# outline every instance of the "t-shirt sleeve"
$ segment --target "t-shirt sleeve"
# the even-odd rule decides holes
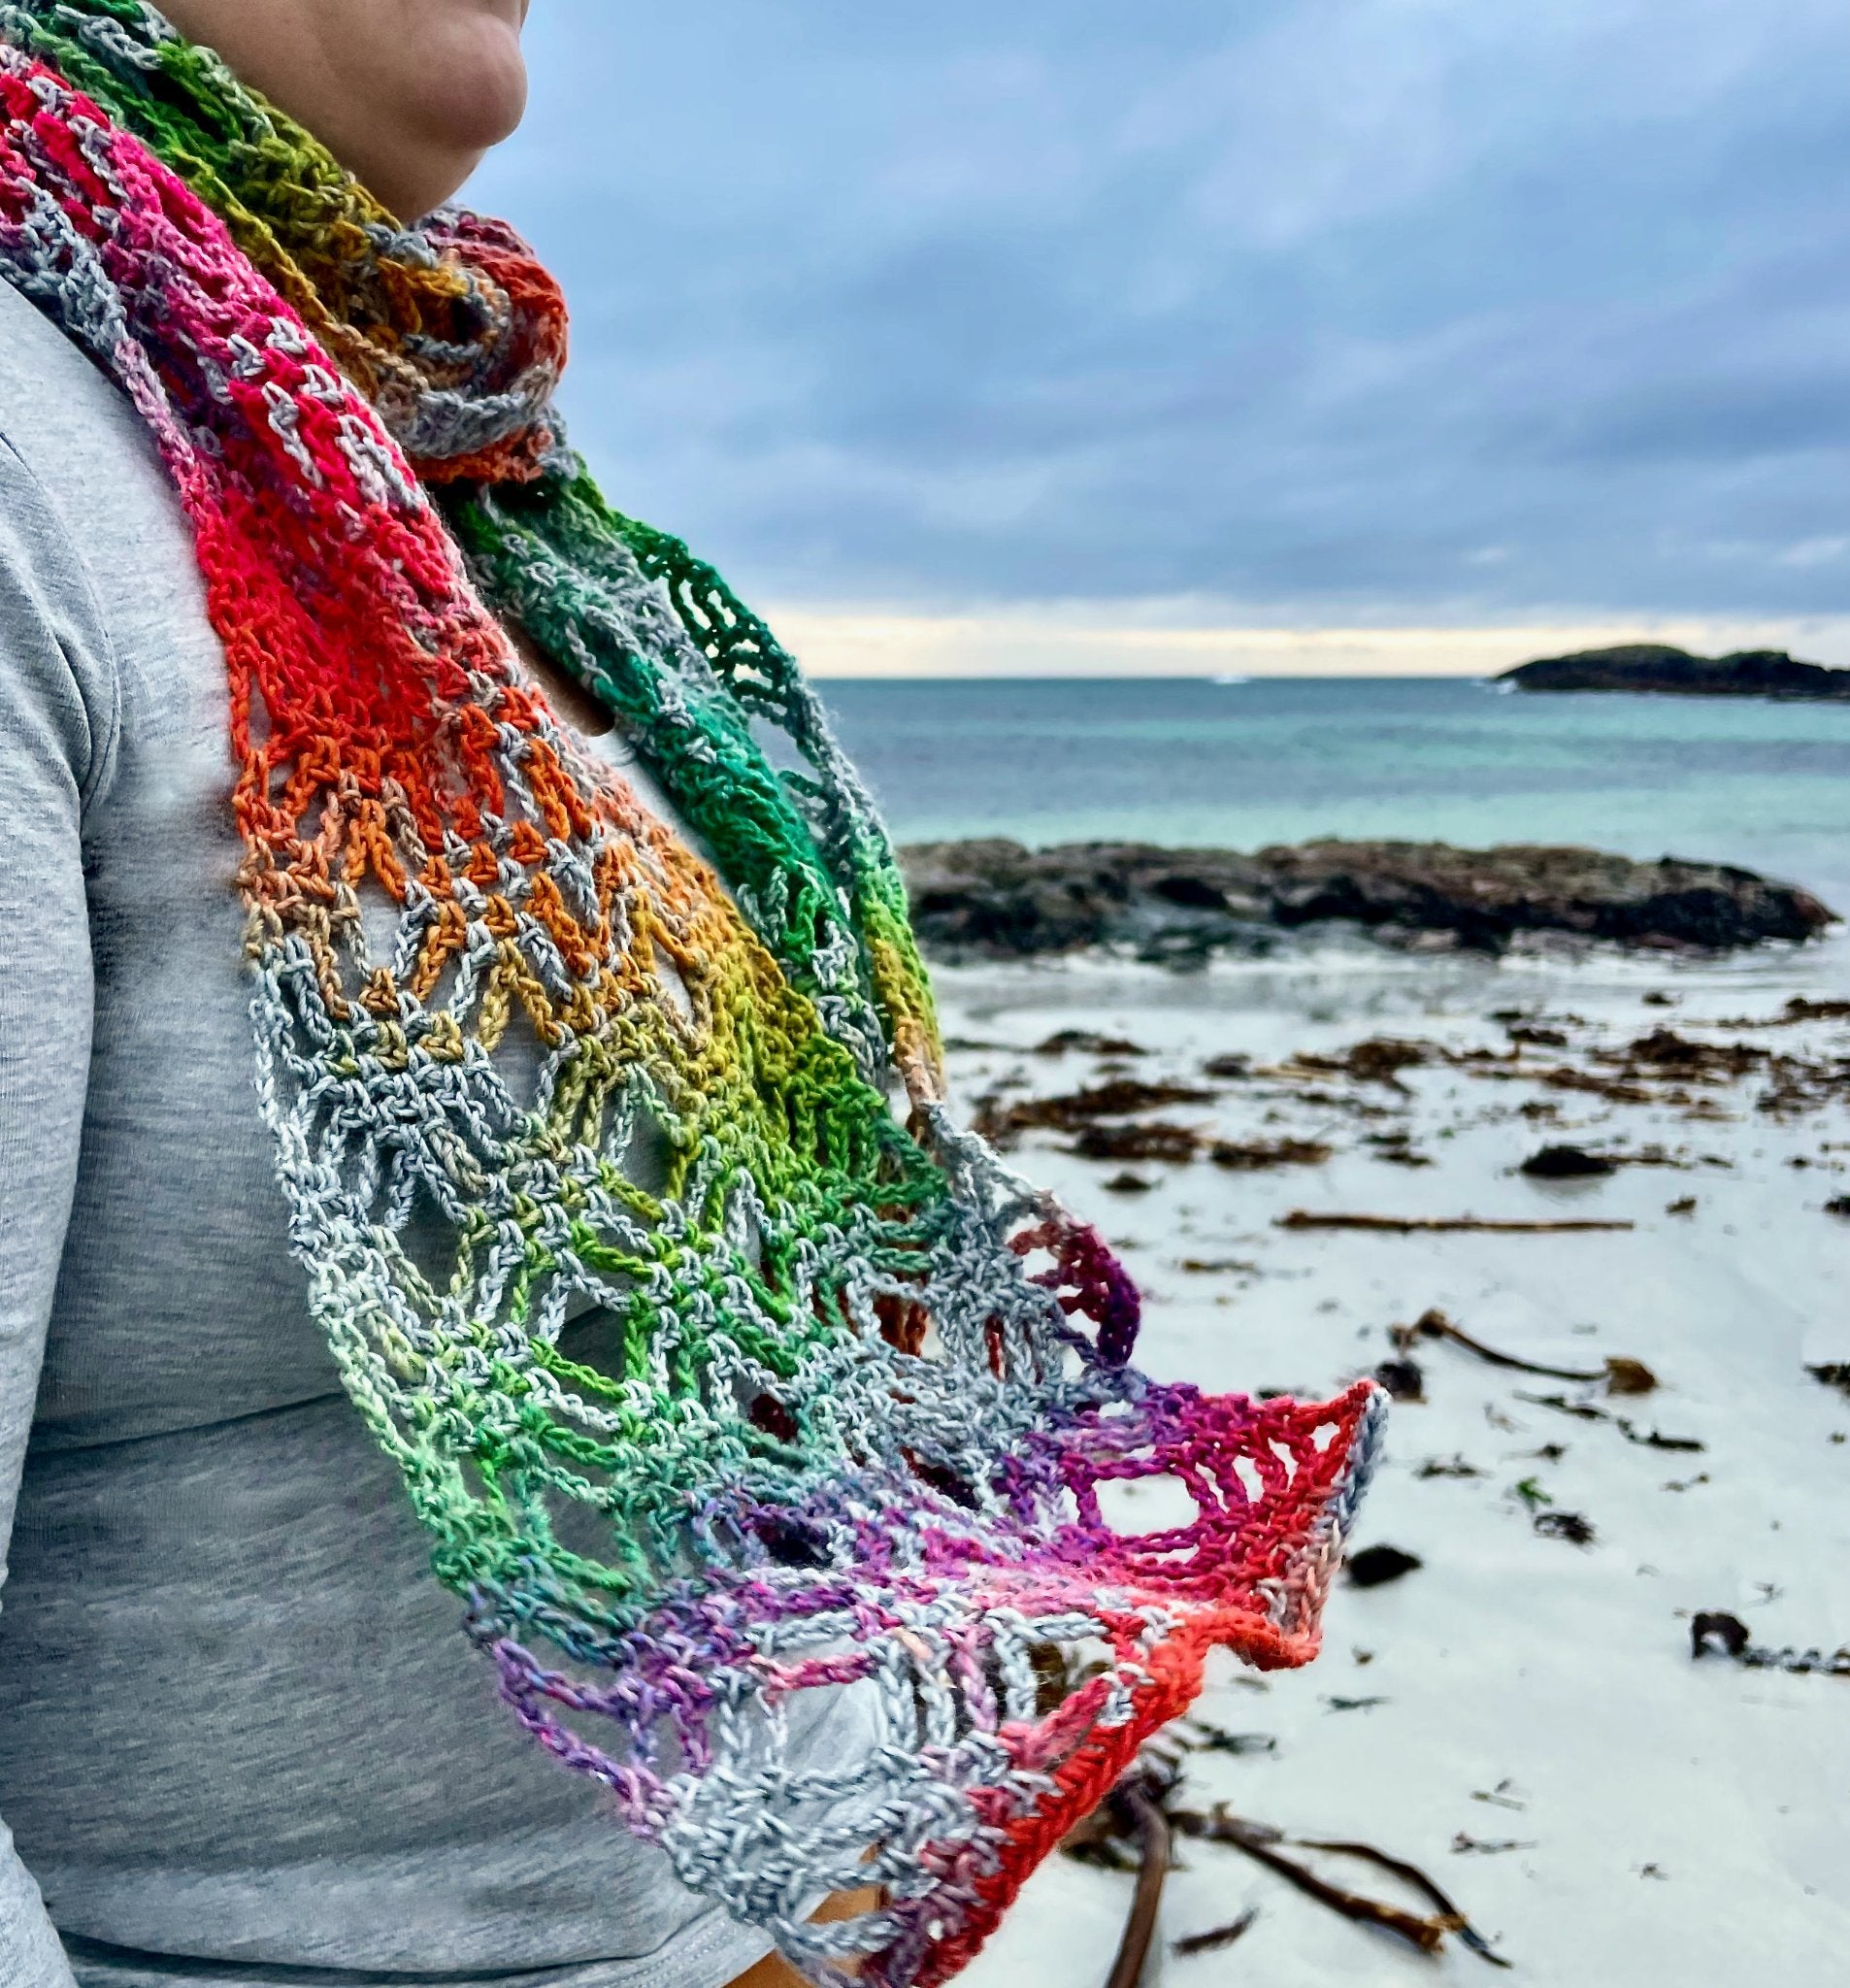
[[[82,844],[83,814],[107,779],[113,756],[114,676],[108,645],[85,576],[54,508],[21,458],[0,434],[0,1610],[5,1606],[5,1565],[78,1167],[88,1069],[92,1009],[91,960]],[[40,1892],[0,1819],[0,1980],[10,1988],[74,1988],[74,1976]]]

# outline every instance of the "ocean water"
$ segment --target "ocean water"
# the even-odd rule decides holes
[[[1445,840],[1465,846],[1525,841],[1587,844],[1644,858],[1668,854],[1738,863],[1802,883],[1850,914],[1850,706],[1640,696],[1512,694],[1470,679],[1256,679],[1219,683],[1206,679],[827,680],[821,687],[843,738],[901,841],[999,834],[1032,844],[1113,838],[1246,847],[1327,835]]]

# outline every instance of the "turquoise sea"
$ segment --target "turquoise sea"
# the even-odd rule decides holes
[[[1850,706],[1636,696],[1516,694],[1466,679],[833,679],[820,685],[843,738],[902,841],[996,834],[1034,844],[1101,837],[1247,847],[1324,835],[1439,839],[1467,845],[1522,841],[1582,843],[1643,857],[1668,854],[1735,862],[1803,883],[1850,912]]]

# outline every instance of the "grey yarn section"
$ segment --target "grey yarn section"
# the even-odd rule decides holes
[[[683,1890],[664,1858],[614,1823],[593,1785],[556,1768],[493,1699],[489,1673],[456,1629],[458,1605],[427,1573],[427,1543],[391,1468],[344,1396],[288,1250],[271,1139],[256,1110],[236,870],[222,653],[206,618],[188,535],[141,422],[101,375],[21,297],[0,284],[0,1547],[12,1541],[0,1613],[0,1984],[13,1988],[385,1988],[411,1972],[558,1988],[720,1988],[768,1944]],[[865,1712],[853,1697],[821,1706],[802,1750],[833,1769],[863,1743]]]

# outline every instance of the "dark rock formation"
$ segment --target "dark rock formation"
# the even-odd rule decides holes
[[[1781,650],[1737,651],[1711,659],[1667,645],[1635,644],[1590,650],[1529,662],[1503,673],[1500,679],[1525,691],[1570,692],[1604,691],[1688,695],[1734,695],[1781,699],[1850,699],[1850,672],[1798,660]]]
[[[1584,848],[1510,845],[1474,852],[1440,844],[1320,842],[1245,853],[1128,844],[1076,844],[1037,850],[998,839],[917,845],[901,851],[920,939],[939,954],[1012,957],[1053,954],[1100,944],[1129,945],[1144,957],[1178,966],[1200,965],[1216,948],[1263,950],[1275,931],[1333,919],[1361,924],[1387,943],[1412,946],[1456,945],[1495,952],[1523,932],[1555,932],[1627,945],[1727,949],[1772,939],[1800,942],[1819,932],[1836,916],[1808,892],[1736,868],[1667,859],[1647,863]]]

